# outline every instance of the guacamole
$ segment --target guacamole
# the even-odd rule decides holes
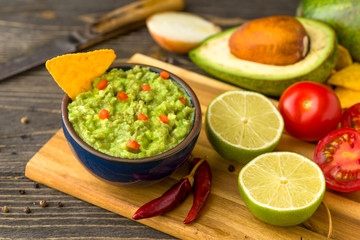
[[[115,68],[99,77],[94,79],[92,90],[80,94],[68,105],[69,119],[76,133],[88,144],[99,151],[112,156],[124,158],[142,158],[157,155],[174,147],[184,140],[190,131],[193,125],[195,109],[191,105],[190,98],[184,89],[170,79],[164,79],[157,73],[151,72],[149,68],[137,66],[127,71]]]

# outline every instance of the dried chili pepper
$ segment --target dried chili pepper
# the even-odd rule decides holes
[[[135,220],[156,216],[162,214],[171,210],[183,202],[191,190],[194,182],[194,175],[197,169],[201,164],[199,161],[194,167],[189,175],[181,179],[175,184],[167,191],[161,196],[145,204],[138,209],[132,217]]]
[[[202,161],[195,174],[194,179],[194,199],[192,207],[183,223],[187,224],[193,222],[200,214],[202,210],[203,210],[210,195],[211,191],[211,184],[212,176],[210,167],[207,161],[206,160]],[[198,158],[194,158],[193,163],[193,165],[198,163],[202,159]]]

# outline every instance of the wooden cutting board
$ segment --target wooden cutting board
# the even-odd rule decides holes
[[[312,217],[303,224],[292,227],[277,227],[261,222],[254,217],[243,202],[238,191],[237,176],[242,166],[225,160],[216,153],[207,139],[203,128],[193,153],[194,156],[207,157],[213,173],[212,193],[205,210],[195,223],[187,225],[182,223],[192,205],[193,197],[189,196],[182,205],[165,215],[138,221],[146,225],[182,239],[325,239],[329,228],[328,216],[325,208],[322,204]],[[187,169],[185,165],[170,177],[159,183],[146,188],[124,188],[113,186],[98,179],[84,169],[84,168],[71,153],[61,129],[39,151],[27,164],[25,174],[28,178],[76,197],[108,210],[124,216],[130,218],[139,206],[159,196],[179,179],[187,174]],[[327,191],[324,200],[329,208],[332,216],[332,239],[357,239],[360,231],[360,192],[348,194],[343,194]],[[140,54],[136,54],[129,60],[131,62],[147,64],[166,69],[184,79],[193,89],[200,100],[203,113],[211,100],[224,91],[239,89],[235,87]],[[297,152],[311,159],[316,145],[297,140],[283,133],[282,139],[276,150]],[[235,167],[235,171],[229,171],[230,164]]]

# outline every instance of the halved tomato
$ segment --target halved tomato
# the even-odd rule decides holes
[[[360,132],[352,128],[341,128],[333,131],[319,141],[314,154],[314,161],[319,165],[323,172],[325,177],[327,186],[334,190],[344,192],[352,192],[360,190]]]
[[[341,127],[348,127],[353,128],[359,131],[360,131],[360,103],[358,103],[345,110],[343,114],[342,113],[341,122]]]

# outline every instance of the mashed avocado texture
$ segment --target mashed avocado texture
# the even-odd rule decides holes
[[[164,79],[148,69],[137,66],[127,71],[115,68],[95,79],[93,84],[94,89],[80,94],[68,105],[69,119],[73,126],[76,133],[88,144],[99,151],[112,156],[124,158],[142,158],[156,155],[171,149],[184,140],[192,128],[195,110],[191,105],[190,98],[182,87],[170,79]],[[129,139],[136,141],[141,146],[136,150],[127,145]],[[100,90],[95,86],[104,78],[108,81],[105,87]],[[104,108],[108,113],[108,118],[102,118],[100,113]],[[168,120],[164,123],[160,117],[164,113]],[[117,96],[120,91],[127,99]],[[150,84],[150,89],[142,87]]]

